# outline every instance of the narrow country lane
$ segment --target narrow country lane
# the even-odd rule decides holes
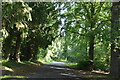
[[[63,67],[64,66],[60,66],[46,65],[42,65],[37,71],[34,75],[33,73],[33,76],[28,77],[31,78],[72,78],[81,77],[81,75],[76,72],[74,72],[76,71],[65,66]]]
[[[45,79],[51,80],[55,80],[53,79],[58,80],[111,80],[113,79],[100,78],[96,78],[90,77],[92,78],[88,77],[83,77],[83,74],[80,73],[76,70],[68,66],[65,66],[64,63],[60,62],[55,62],[53,63],[41,65],[37,71],[38,72],[35,72],[32,76],[28,76],[28,77],[30,80],[34,79],[32,80],[37,79],[44,79],[47,80]]]

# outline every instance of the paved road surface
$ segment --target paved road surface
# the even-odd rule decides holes
[[[69,68],[65,66],[65,67],[58,66],[48,65],[42,65],[34,75],[29,77],[30,78],[68,78],[81,77],[81,75],[76,72],[75,71],[75,70]]]
[[[41,65],[35,73],[34,72],[32,76],[28,76],[28,78],[26,79],[20,79],[23,80],[47,80],[45,79],[50,80],[108,80],[110,79],[102,78],[104,79],[96,78],[97,79],[93,78],[95,79],[91,78],[86,78],[81,76],[83,75],[77,72],[79,71],[73,70],[75,69],[70,68],[67,66],[62,66],[64,65],[63,63],[61,67],[61,65],[55,65],[51,64],[53,65],[45,64],[43,65]],[[17,79],[8,79],[11,80],[19,80]],[[54,64],[56,64],[55,62]]]

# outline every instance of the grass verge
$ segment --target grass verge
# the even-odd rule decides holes
[[[5,76],[0,76],[0,78],[25,78],[25,76],[21,76],[9,75],[3,75]]]
[[[29,76],[33,74],[34,74],[34,73],[38,68],[41,64],[40,62],[28,62],[30,61],[21,62],[7,61],[3,60],[2,63],[2,70],[3,74],[4,75],[0,76],[0,78],[6,78],[10,77],[19,78],[26,78],[24,77]]]
[[[98,71],[94,70],[92,71],[82,70],[78,69],[78,64],[76,63],[68,63],[70,62],[64,64],[67,66],[69,66],[76,70],[77,73],[78,71],[79,75],[80,73],[82,77],[90,78],[110,78],[109,73],[110,72]],[[106,79],[106,80],[107,80],[108,79]]]

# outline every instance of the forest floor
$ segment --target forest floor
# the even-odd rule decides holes
[[[29,80],[42,79],[48,79],[48,80],[50,79],[55,80],[53,79],[58,80],[118,80],[120,79],[110,78],[108,74],[105,74],[105,72],[93,71],[92,72],[90,71],[77,70],[72,68],[68,66],[60,66],[52,65],[37,63],[36,64],[34,63],[18,64],[17,65],[19,66],[15,67],[12,66],[16,66],[12,64],[14,63],[13,62],[11,63],[9,63],[13,65],[11,66],[9,65],[8,67],[12,67],[13,70],[14,71],[12,75],[18,75],[16,76],[18,77],[13,77],[15,76],[9,77],[9,76],[5,78],[2,78],[6,80],[6,79],[11,80],[10,78],[15,78],[12,80],[17,80],[17,78],[22,78],[22,80],[27,80],[25,79]],[[9,64],[7,63],[6,63],[7,65]],[[21,77],[19,77],[17,76],[21,76]],[[26,76],[24,77],[22,77],[22,76]],[[5,64],[4,65],[5,67]]]

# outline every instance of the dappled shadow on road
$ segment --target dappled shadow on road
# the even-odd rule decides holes
[[[77,70],[64,66],[55,66],[51,65],[53,66],[49,65],[42,65],[37,71],[34,75],[27,77],[31,79],[33,78],[37,78],[35,79],[40,78],[52,79],[55,80],[53,79],[58,80],[115,80],[113,79],[109,79],[105,77],[96,77],[98,76],[94,77],[87,77],[89,76],[85,77],[84,75],[86,75],[81,73],[78,71],[83,71],[81,70]]]
[[[80,77],[81,75],[76,72],[72,69],[64,67],[56,66],[50,66],[50,67],[53,71],[53,68],[55,72],[59,72],[57,73],[62,76],[71,78],[76,77]]]

